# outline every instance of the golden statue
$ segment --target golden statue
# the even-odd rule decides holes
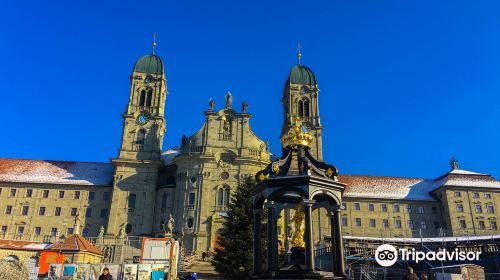
[[[295,213],[291,221],[294,225],[294,231],[291,243],[293,248],[294,247],[298,247],[303,248],[305,247],[304,237],[305,227],[305,220],[304,207],[303,205],[299,203],[294,208]]]

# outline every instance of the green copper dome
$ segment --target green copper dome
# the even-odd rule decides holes
[[[140,58],[135,64],[134,68],[134,72],[137,72],[153,74],[161,74],[164,72],[164,68],[163,63],[160,57],[156,55],[152,54],[148,55],[146,55]]]
[[[304,66],[298,65],[294,66],[291,71],[287,80],[287,84],[288,83],[307,85],[314,85],[314,87],[317,83],[314,73],[308,68]]]

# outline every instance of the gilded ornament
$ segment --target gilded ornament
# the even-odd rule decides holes
[[[297,204],[294,208],[295,213],[291,221],[294,225],[294,231],[291,243],[293,248],[294,247],[305,248],[304,236],[305,228],[305,219],[304,206],[301,204]]]

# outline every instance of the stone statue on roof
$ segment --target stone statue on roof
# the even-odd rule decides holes
[[[167,225],[166,232],[167,234],[171,234],[173,233],[174,225],[175,221],[172,215],[173,214],[169,214],[169,219]]]
[[[104,226],[102,225],[101,225],[98,236],[100,238],[102,238],[105,232]]]
[[[458,160],[454,157],[453,157],[450,162],[450,163],[452,170],[460,169],[459,168]]]
[[[117,237],[120,238],[125,238],[126,235],[125,230],[125,224],[122,224],[120,227],[119,232]]]
[[[232,100],[232,96],[231,92],[227,92],[227,94],[225,96],[226,102],[225,107],[226,109],[230,109],[231,108]]]
[[[247,102],[243,102],[242,105],[242,113],[247,113],[248,108],[248,104]]]
[[[209,103],[209,111],[213,111],[214,110],[215,102],[212,98],[210,98]]]

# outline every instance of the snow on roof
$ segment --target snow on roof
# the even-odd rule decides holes
[[[469,175],[478,175],[489,176],[486,174],[478,173],[470,171],[459,169],[454,169],[447,174]]]
[[[418,243],[425,242],[423,243],[432,242],[451,242],[468,241],[491,240],[496,239],[500,239],[500,235],[487,235],[467,236],[445,237],[433,237],[431,238],[427,237],[419,238],[421,237],[399,238],[394,237],[388,238],[375,237],[357,236],[344,236],[345,239],[357,240],[376,241],[382,241],[388,243],[394,242],[395,243],[399,242],[410,243]]]
[[[175,147],[166,151],[161,155],[163,159],[164,165],[169,165],[173,163],[174,158],[180,154],[180,150],[179,147]]]
[[[50,243],[41,243],[25,241],[0,240],[0,249],[20,250],[33,251],[40,251],[46,248],[52,244]]]
[[[495,180],[491,177],[481,178],[474,178],[462,176],[448,176],[440,179],[436,181],[436,186],[445,186],[468,187],[475,187],[496,188],[500,188],[500,181]]]
[[[82,162],[61,161],[39,160],[28,160],[0,158],[0,182],[42,183],[79,185],[88,185],[111,186],[112,184],[114,169],[112,165],[108,163]]]
[[[344,193],[345,197],[381,198],[386,199],[396,199],[434,201],[436,200],[430,194],[431,191],[436,188],[435,183],[431,180],[412,178],[391,177],[385,176],[340,175],[338,178],[340,182],[345,183],[346,187]]]

